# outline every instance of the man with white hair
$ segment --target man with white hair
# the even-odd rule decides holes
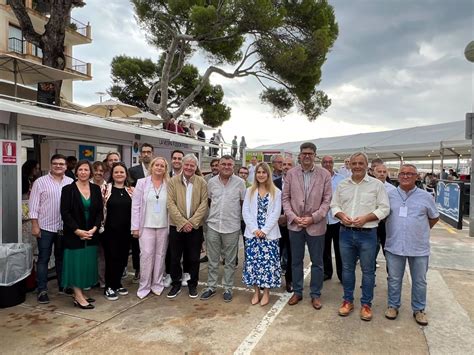
[[[169,213],[170,223],[169,243],[171,266],[172,287],[167,296],[169,298],[175,298],[181,291],[181,281],[182,277],[181,258],[183,258],[183,264],[187,265],[190,276],[188,283],[189,298],[198,298],[197,286],[199,277],[200,255],[201,246],[203,238],[203,222],[208,210],[208,195],[207,184],[203,178],[195,174],[198,166],[198,161],[195,155],[189,154],[183,157],[183,168],[181,173],[173,177],[168,184],[168,196],[167,205]]]
[[[338,169],[338,173],[343,176],[346,177],[350,177],[352,173],[351,174],[350,163],[350,158],[346,158],[344,161],[344,165]]]

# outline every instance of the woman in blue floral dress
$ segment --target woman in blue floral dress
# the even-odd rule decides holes
[[[251,302],[254,305],[260,302],[262,307],[269,303],[269,293],[271,288],[277,288],[281,286],[281,273],[279,249],[279,243],[278,239],[281,237],[277,222],[281,212],[281,191],[275,187],[271,178],[271,170],[267,163],[259,163],[256,167],[256,171],[254,181],[252,186],[248,188],[243,205],[243,218],[246,224],[244,235],[246,239],[245,248],[245,260],[243,270],[243,282],[248,286],[254,286],[255,292]],[[263,295],[260,294],[260,288],[263,288]]]

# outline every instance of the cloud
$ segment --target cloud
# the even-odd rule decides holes
[[[327,113],[314,122],[308,122],[306,118],[295,112],[284,118],[278,118],[268,106],[262,104],[258,98],[262,87],[252,78],[227,79],[217,75],[211,76],[211,83],[224,86],[225,101],[232,109],[232,119],[223,125],[222,131],[229,142],[234,135],[245,136],[249,146],[306,139],[438,123],[464,119],[465,112],[472,111],[472,64],[466,61],[463,54],[466,44],[472,40],[472,0],[446,1],[442,0],[395,1],[345,0],[332,0],[340,31],[339,36],[323,67],[323,74],[320,88],[327,92],[333,101]],[[88,2],[84,8],[75,10],[73,16],[82,21],[91,21],[94,39],[91,45],[78,46],[75,50],[75,57],[93,64],[94,81],[75,84],[75,100],[81,103],[93,103],[99,101],[94,92],[103,91],[110,86],[110,63],[114,55],[125,54],[139,57],[157,59],[160,53],[147,43],[145,33],[136,23],[131,3],[127,0],[117,0],[105,6],[97,1]],[[206,58],[198,53],[191,61],[203,72],[207,66]]]

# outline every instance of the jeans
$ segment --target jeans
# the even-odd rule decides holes
[[[393,254],[385,250],[385,254],[389,270],[388,283],[388,306],[397,309],[401,306],[401,296],[402,284],[406,262],[408,260],[411,278],[412,278],[411,305],[413,312],[424,310],[426,306],[426,301],[427,287],[426,276],[428,269],[429,256],[401,256]]]
[[[214,291],[217,287],[219,270],[220,256],[222,255],[225,261],[224,269],[223,286],[225,290],[230,289],[233,287],[236,264],[236,260],[238,249],[240,230],[238,230],[232,233],[220,233],[208,227],[206,239],[206,245],[208,260],[208,288]]]
[[[54,245],[55,266],[58,282],[58,286],[62,285],[61,284],[62,271],[63,255],[63,251],[58,245],[58,235],[57,233],[44,230],[40,230],[40,238],[37,238],[38,247],[37,276],[38,292],[47,291],[48,271],[48,265],[50,258],[53,246]]]
[[[292,261],[292,269],[293,287],[294,293],[302,297],[303,293],[304,276],[303,271],[303,263],[305,251],[305,242],[308,246],[308,248],[312,265],[311,266],[311,271],[310,292],[311,298],[320,298],[324,279],[323,268],[324,235],[320,236],[311,236],[304,229],[300,231],[289,231],[289,235]]]
[[[354,299],[353,295],[356,280],[355,273],[356,264],[358,257],[360,260],[360,264],[362,272],[362,291],[361,304],[370,306],[373,299],[373,294],[375,282],[375,262],[377,242],[376,228],[359,231],[348,229],[341,225],[340,232],[340,238],[339,242],[342,264],[342,280],[344,292],[343,300],[353,303]]]

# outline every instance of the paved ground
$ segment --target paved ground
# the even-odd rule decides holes
[[[250,305],[251,292],[242,285],[240,267],[236,274],[236,288],[232,303],[223,303],[222,292],[207,302],[189,299],[186,288],[175,300],[169,300],[164,296],[151,296],[141,301],[135,296],[136,286],[131,284],[130,278],[124,282],[131,292],[113,303],[104,299],[99,290],[92,290],[90,295],[97,299],[95,310],[81,310],[73,307],[71,298],[51,293],[51,304],[38,306],[34,294],[29,294],[25,303],[19,306],[0,310],[0,334],[1,354],[28,353],[95,353],[104,352],[137,353],[224,353],[246,354],[250,353],[373,354],[474,354],[474,302],[474,238],[468,238],[466,230],[457,231],[440,222],[432,231],[432,255],[429,276],[428,304],[427,313],[431,325],[423,329],[414,322],[410,309],[410,281],[407,273],[404,283],[402,305],[398,319],[394,321],[386,320],[383,315],[386,305],[386,276],[383,256],[379,261],[381,267],[377,269],[377,286],[375,290],[373,322],[365,322],[359,319],[358,310],[345,319],[336,315],[342,293],[341,285],[334,279],[325,282],[323,293],[323,308],[317,312],[311,307],[309,295],[305,294],[303,302],[295,306],[285,304],[290,296],[282,288],[272,294],[271,303],[264,307]],[[207,271],[204,263],[201,272],[201,280],[206,281]],[[360,290],[356,290],[356,297],[360,296]],[[310,280],[306,277],[306,287]]]

